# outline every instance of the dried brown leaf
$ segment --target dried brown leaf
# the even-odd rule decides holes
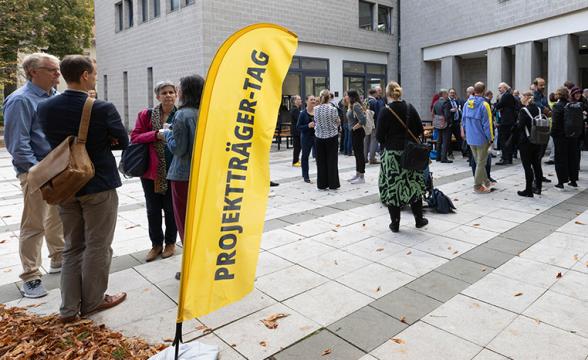
[[[400,322],[407,324],[405,323],[407,323],[406,320],[405,316],[403,316],[400,318]]]
[[[140,226],[139,224],[135,224],[133,225],[128,226],[124,229],[130,229],[135,228]]]
[[[586,224],[580,221],[575,221],[575,224],[580,225],[586,225]]]
[[[562,273],[560,272],[558,272],[556,276],[556,278],[561,278],[562,277]]]
[[[384,250],[384,248],[378,248],[377,247],[376,252],[380,252]]]
[[[454,255],[459,253],[458,249],[457,251],[456,249],[452,254]]]
[[[332,349],[328,348],[324,350],[323,351],[321,354],[321,356],[325,356],[328,355],[332,353]]]
[[[518,297],[523,295],[523,293],[521,292],[517,292],[519,293],[514,294],[514,297]]]
[[[405,344],[406,342],[405,340],[398,338],[393,338],[390,340],[398,344]]]
[[[481,225],[479,224],[473,224],[474,227],[478,227]]]
[[[481,271],[483,272],[487,271],[487,268],[482,268]]]
[[[277,320],[289,316],[289,314],[280,313],[276,313],[271,315],[260,321],[269,329],[275,329],[279,326]]]
[[[2,244],[6,243],[6,240],[4,239],[2,240],[0,240],[0,244]]]
[[[376,292],[380,292],[381,290],[381,286],[378,286],[376,290]]]
[[[407,255],[411,255],[412,253],[413,252],[409,250],[406,254]]]
[[[259,344],[263,347],[267,347],[268,345],[266,341],[260,341],[260,342]]]

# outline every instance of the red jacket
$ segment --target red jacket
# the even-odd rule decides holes
[[[157,170],[159,162],[160,161],[154,146],[154,142],[161,141],[157,139],[157,131],[152,130],[151,118],[149,109],[144,109],[138,114],[135,126],[131,133],[131,143],[147,143],[149,148],[149,157],[150,159],[148,168],[142,177],[146,179],[155,180],[157,176]]]

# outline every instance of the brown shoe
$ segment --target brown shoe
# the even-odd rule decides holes
[[[66,324],[68,324],[76,321],[80,319],[79,318],[77,314],[76,315],[63,317],[64,316],[60,316],[60,319],[61,323]]]
[[[163,259],[168,258],[174,255],[175,253],[175,244],[167,244],[166,243],[165,248],[161,256]]]
[[[148,253],[145,258],[146,262],[150,262],[154,260],[162,253],[163,247],[161,246],[154,246]]]
[[[83,317],[86,317],[113,307],[121,303],[126,299],[127,295],[125,292],[123,292],[113,295],[109,295],[105,294],[103,302],[99,305],[93,310],[85,314],[82,314]]]

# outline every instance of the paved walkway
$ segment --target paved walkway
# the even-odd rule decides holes
[[[498,190],[488,195],[475,195],[471,189],[471,174],[465,160],[459,159],[453,164],[432,164],[436,185],[453,199],[459,211],[451,215],[427,214],[431,224],[420,230],[414,228],[411,214],[403,211],[400,234],[389,232],[387,210],[378,203],[377,189],[378,166],[368,166],[365,185],[350,185],[343,180],[354,174],[353,158],[340,156],[342,186],[338,191],[322,192],[300,180],[299,169],[290,167],[289,151],[272,152],[271,177],[282,185],[272,188],[257,273],[256,289],[242,301],[184,325],[185,338],[221,345],[221,359],[409,359],[588,359],[588,243],[585,235],[588,216],[588,175],[581,172],[580,188],[560,193],[548,185],[544,195],[530,199],[515,196],[524,181],[521,165],[493,169],[493,177],[499,181]],[[113,246],[115,254],[108,291],[128,291],[129,299],[121,305],[92,318],[111,327],[158,343],[173,337],[178,285],[173,277],[180,265],[180,256],[143,265],[143,257],[149,246],[141,185],[136,179],[129,179],[120,190],[119,220]],[[22,206],[19,188],[5,151],[0,151],[0,251],[0,301],[22,306],[35,305],[29,310],[43,314],[57,311],[60,300],[58,285],[60,275],[46,275],[43,280],[51,290],[49,296],[35,301],[19,297],[18,223]],[[275,330],[269,330],[259,321],[274,313],[288,313]],[[545,173],[554,180],[553,166],[544,166]],[[586,159],[581,168],[588,168]]]

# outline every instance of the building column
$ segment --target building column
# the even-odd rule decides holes
[[[441,58],[441,88],[448,89],[455,88],[458,94],[464,93],[462,88],[461,90],[461,69],[459,57],[453,56]]]
[[[537,42],[532,41],[524,43],[517,44],[515,50],[515,77],[514,88],[522,92],[528,89],[535,78],[541,76],[542,44]]]
[[[549,93],[553,92],[559,87],[563,86],[564,82],[569,80],[578,85],[579,77],[579,41],[578,36],[570,34],[553,37],[548,39],[548,78],[547,85]]]
[[[500,47],[487,50],[487,80],[486,89],[496,92],[498,86],[502,81],[512,86],[512,52],[510,48],[506,47]]]

